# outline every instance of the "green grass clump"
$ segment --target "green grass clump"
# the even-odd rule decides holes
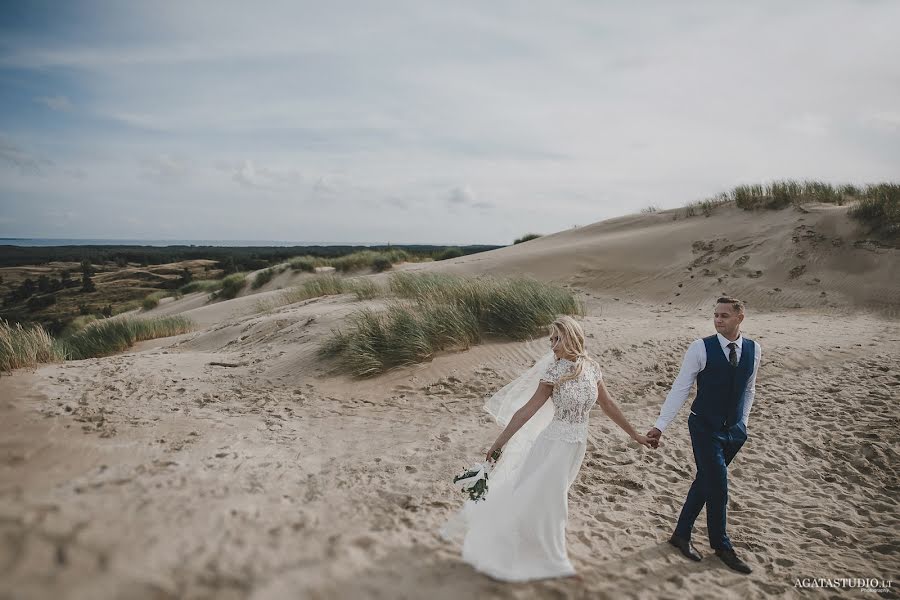
[[[7,372],[17,368],[28,367],[34,367],[39,364],[63,360],[64,356],[59,347],[48,333],[39,325],[24,326],[20,324],[10,325],[7,321],[0,319],[0,371]]]
[[[394,264],[418,260],[403,249],[390,249],[381,251],[365,250],[334,258],[323,258],[308,256],[293,257],[288,263],[292,270],[313,273],[319,267],[334,267],[338,272],[346,273],[366,269],[370,269],[376,272],[380,272],[390,269]]]
[[[860,198],[865,194],[865,189],[851,184],[834,185],[826,182],[811,180],[800,181],[792,180],[784,180],[761,184],[740,185],[729,191],[707,199],[685,205],[684,216],[689,217],[699,214],[709,217],[716,208],[730,203],[744,210],[778,210],[792,206],[799,206],[805,203],[816,202],[842,205]]]
[[[828,183],[817,181],[802,181],[786,180],[776,181],[762,185],[744,185],[736,187],[731,191],[730,196],[738,207],[746,210],[769,209],[776,210],[809,202],[818,202],[842,205],[847,200],[846,193],[856,191],[855,186],[835,186]]]
[[[388,257],[382,255],[374,258],[372,262],[372,270],[378,273],[383,272],[387,270],[392,268],[393,264]]]
[[[382,291],[371,279],[365,278],[356,279],[350,280],[346,283],[350,286],[350,290],[356,295],[357,300],[367,300],[372,299],[381,295]]]
[[[333,275],[322,275],[309,280],[289,291],[287,295],[292,295],[297,298],[294,302],[315,297],[330,295],[336,295],[352,291],[348,288],[349,284],[348,281]]]
[[[234,273],[222,279],[222,288],[210,295],[214,299],[234,299],[246,285],[245,273]]]
[[[157,307],[162,299],[168,297],[180,298],[182,294],[180,290],[160,290],[147,295],[141,302],[141,307],[145,312]]]
[[[188,294],[196,292],[203,292],[210,293],[220,290],[224,280],[195,280],[179,288],[179,292],[182,294]]]
[[[529,233],[513,241],[514,245],[525,242],[542,237],[541,234]]]
[[[251,286],[253,290],[258,289],[267,283],[270,282],[276,273],[274,268],[267,268],[257,273],[253,280]]]
[[[312,273],[315,272],[316,267],[327,266],[327,261],[322,259],[310,256],[299,256],[291,259],[288,263],[292,270]]]
[[[883,183],[870,185],[864,190],[862,199],[850,209],[850,215],[869,227],[873,232],[881,234],[894,240],[900,239],[900,184]]]
[[[136,342],[186,333],[194,327],[189,319],[179,316],[150,319],[128,318],[114,318],[99,320],[88,325],[82,330],[58,340],[59,345],[66,359],[77,360],[111,355],[128,349]]]
[[[60,336],[64,337],[71,335],[83,329],[99,319],[96,315],[80,315],[71,321],[70,321],[62,331]]]
[[[338,271],[345,273],[369,268],[375,270],[379,269],[384,270],[386,265],[391,265],[411,260],[409,255],[405,250],[393,249],[395,250],[377,251],[366,250],[352,253],[348,255],[329,260],[328,263]]]
[[[699,201],[689,203],[684,206],[684,217],[691,217],[702,213],[706,217],[711,216],[716,208],[734,202],[728,194],[723,193],[717,196]]]
[[[570,292],[530,279],[467,278],[453,275],[434,273],[421,274],[399,273],[390,278],[390,291],[406,302],[393,302],[386,311],[381,312],[365,309],[352,316],[347,331],[333,331],[320,350],[323,355],[336,357],[340,368],[359,377],[370,376],[394,367],[427,360],[440,350],[466,348],[481,341],[485,335],[508,339],[523,340],[540,334],[560,314],[583,314],[583,307]]]
[[[339,276],[331,275],[322,275],[308,280],[297,286],[285,290],[275,297],[259,302],[259,309],[264,311],[318,297],[348,293],[354,293],[359,300],[370,299],[378,296],[381,292],[377,285],[369,279],[345,279]]]
[[[685,205],[684,216],[689,217],[700,213],[709,216],[716,207],[731,203],[744,210],[778,210],[793,206],[798,207],[806,203],[815,202],[839,205],[853,204],[848,214],[869,227],[872,232],[896,240],[900,235],[900,202],[899,197],[900,183],[881,183],[859,186],[852,184],[834,184],[812,180],[801,181],[783,180],[764,184],[740,185],[715,197]]]
[[[464,252],[460,248],[456,247],[449,247],[435,255],[435,260],[441,261],[460,257],[464,256]]]
[[[146,311],[152,310],[152,309],[157,307],[159,303],[159,297],[155,294],[151,294],[143,299],[141,305],[143,310]]]
[[[131,300],[124,303],[115,306],[113,312],[113,316],[134,310],[142,308],[143,300]]]

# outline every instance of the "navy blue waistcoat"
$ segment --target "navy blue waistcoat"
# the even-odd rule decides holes
[[[712,427],[733,426],[743,418],[743,400],[747,385],[755,365],[755,342],[743,337],[741,357],[737,367],[732,367],[721,346],[717,334],[703,339],[706,351],[706,367],[697,375],[697,395],[691,407],[692,412],[701,417]]]

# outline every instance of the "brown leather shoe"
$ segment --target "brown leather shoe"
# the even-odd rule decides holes
[[[684,556],[695,561],[699,561],[702,559],[702,555],[690,544],[690,541],[673,534],[669,541],[669,543],[679,549]]]
[[[744,574],[748,574],[752,572],[752,568],[739,558],[736,555],[733,549],[716,549],[715,554],[721,559],[724,564],[733,570]]]

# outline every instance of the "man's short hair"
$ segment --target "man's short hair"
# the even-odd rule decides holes
[[[739,313],[743,313],[745,307],[744,302],[734,297],[728,296],[724,296],[717,299],[716,304],[729,304]]]

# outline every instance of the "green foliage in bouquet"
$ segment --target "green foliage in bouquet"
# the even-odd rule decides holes
[[[488,475],[486,472],[483,479],[479,479],[473,486],[463,490],[463,492],[468,494],[470,500],[477,502],[482,499],[488,490]],[[479,471],[467,471],[464,473],[456,476],[453,481],[455,483],[459,481],[476,475]]]

